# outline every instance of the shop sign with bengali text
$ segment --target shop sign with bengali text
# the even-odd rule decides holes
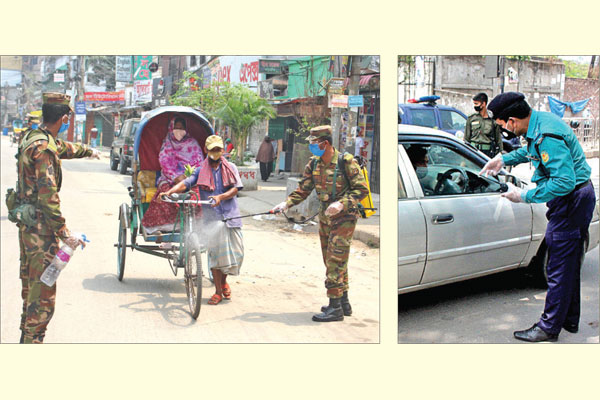
[[[330,101],[329,106],[330,108],[334,107],[339,108],[347,108],[348,106],[348,96],[346,95],[335,95],[335,94],[330,97]]]
[[[328,87],[328,93],[333,94],[343,94],[344,92],[344,78],[333,78],[329,80]]]
[[[152,102],[152,80],[148,79],[149,80],[139,80],[134,82],[134,101],[137,103]]]
[[[55,73],[53,77],[54,82],[58,83],[61,82],[65,82],[65,77],[63,73]]]
[[[259,73],[272,74],[281,74],[281,60],[260,59],[262,60],[259,60]]]
[[[75,111],[76,115],[85,115],[86,113],[86,105],[85,101],[81,102],[75,102]]]
[[[361,95],[350,95],[352,96],[348,96],[348,107],[362,107],[364,104],[363,96]]]
[[[152,74],[149,68],[152,61],[153,56],[135,56],[134,65],[134,81],[143,81],[152,79]]]
[[[84,101],[87,103],[117,103],[124,104],[125,100],[125,91],[121,91],[117,92],[84,92]]]

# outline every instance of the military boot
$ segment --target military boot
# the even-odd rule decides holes
[[[318,322],[322,322],[343,321],[344,317],[341,305],[341,298],[335,299],[330,297],[329,304],[322,313],[313,315],[312,320]]]
[[[343,311],[343,315],[346,316],[351,316],[352,314],[352,308],[349,302],[348,296],[348,292],[346,291],[345,291],[341,299],[341,306]],[[322,312],[325,312],[328,306],[322,306],[321,309]]]

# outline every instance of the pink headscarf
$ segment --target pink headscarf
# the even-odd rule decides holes
[[[196,140],[187,133],[180,142],[176,139],[173,133],[174,123],[176,117],[171,119],[168,128],[168,133],[163,142],[159,155],[159,160],[161,167],[161,175],[157,183],[157,187],[164,183],[168,183],[171,187],[174,183],[174,179],[185,173],[185,165],[188,164],[194,167],[198,167],[204,158],[200,146]]]

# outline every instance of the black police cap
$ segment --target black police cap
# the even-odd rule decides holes
[[[518,102],[525,99],[525,97],[522,93],[516,92],[507,92],[501,94],[497,96],[489,103],[487,107],[488,111],[491,111],[494,119],[502,117],[503,111]]]

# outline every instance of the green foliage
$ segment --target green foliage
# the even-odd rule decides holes
[[[199,80],[196,74],[186,71],[183,78],[177,84],[178,89],[170,98],[170,103],[174,105],[191,107],[200,109],[207,118],[214,121],[218,110],[223,106],[226,96],[225,94],[231,85],[227,82],[218,82],[212,83],[208,88],[199,88],[196,90],[192,90],[189,83],[191,78]]]
[[[220,106],[216,112],[216,116],[222,123],[230,128],[233,134],[236,146],[239,150],[236,155],[238,165],[243,165],[242,155],[245,153],[246,141],[252,127],[258,123],[267,119],[275,118],[276,114],[275,109],[264,99],[258,96],[255,92],[244,86],[239,84],[227,86],[227,89],[221,92]]]
[[[297,137],[304,137],[304,138],[308,137],[309,133],[310,133],[310,129],[317,125],[308,120],[306,116],[302,116],[302,118],[301,119],[297,119],[299,123],[299,126],[297,130],[296,130],[289,128],[286,131],[286,133],[292,134],[296,136]]]
[[[582,64],[575,61],[563,60],[565,67],[565,76],[568,78],[587,78],[589,66],[589,64]]]

